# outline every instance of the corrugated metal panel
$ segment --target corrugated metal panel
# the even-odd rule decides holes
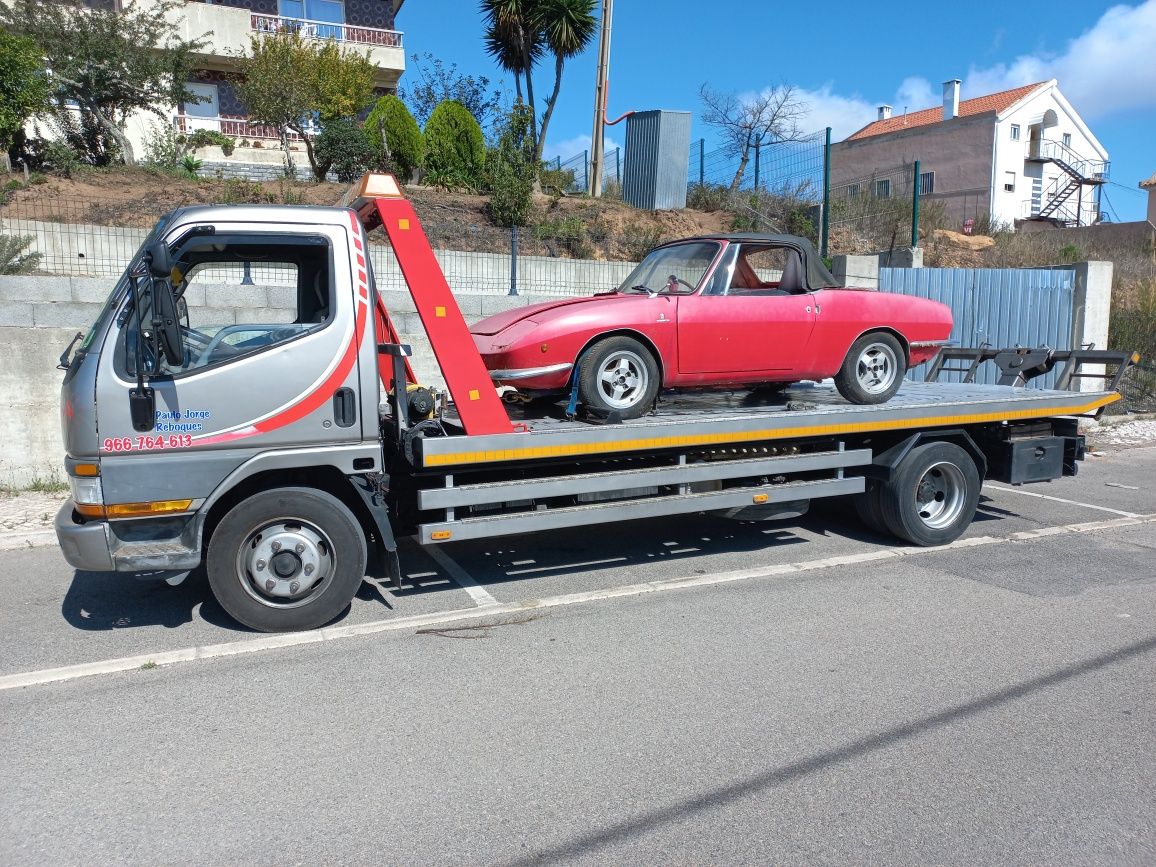
[[[962,347],[980,346],[985,343],[998,348],[1048,346],[1054,349],[1072,349],[1074,269],[984,269],[880,268],[880,289],[932,299],[948,305],[953,311],[954,325],[950,338]],[[991,363],[980,368],[978,381],[991,384],[998,380],[998,371]],[[925,370],[921,367],[907,375],[910,379],[921,380]],[[1057,372],[1042,379],[1041,385],[1052,386]],[[960,379],[959,375],[947,373],[946,378]]]
[[[660,110],[636,112],[628,118],[623,173],[623,196],[625,201],[635,207],[651,210],[684,208],[686,200],[686,183],[691,125],[691,113]]]

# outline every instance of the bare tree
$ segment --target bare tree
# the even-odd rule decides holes
[[[730,186],[731,191],[737,190],[742,180],[753,149],[777,142],[798,141],[801,136],[797,121],[806,114],[806,105],[797,99],[794,85],[783,84],[775,85],[755,95],[740,96],[733,92],[720,92],[705,83],[699,89],[703,107],[702,121],[718,130],[724,151],[739,158],[739,164]]]

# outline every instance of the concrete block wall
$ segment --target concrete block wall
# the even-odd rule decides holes
[[[97,316],[116,279],[103,278],[20,276],[0,278],[0,392],[8,397],[0,409],[0,486],[26,487],[36,481],[63,480],[63,447],[60,433],[59,392],[63,372],[56,367],[59,357],[78,330],[85,331]],[[189,294],[189,313],[192,324],[225,325],[248,321],[268,321],[272,311],[284,310],[287,315],[295,303],[290,288],[283,286],[231,286],[193,285]],[[421,382],[443,388],[444,381],[408,290],[383,290],[383,298],[404,341],[413,346],[412,364]],[[549,296],[457,293],[457,299],[468,323],[510,308],[551,300]],[[237,307],[239,291],[246,306]]]

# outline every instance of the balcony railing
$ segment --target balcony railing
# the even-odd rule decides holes
[[[199,130],[207,130],[217,132],[236,139],[268,140],[280,144],[280,134],[276,128],[253,122],[246,117],[232,116],[220,116],[210,117],[179,114],[173,117],[174,127],[178,133],[189,134]],[[288,139],[292,142],[300,141],[300,137],[293,133],[288,133]]]
[[[403,48],[403,33],[398,31],[336,23],[263,14],[251,13],[251,30],[261,33],[295,32],[306,38],[325,39],[333,39],[338,42],[362,45],[398,48]]]

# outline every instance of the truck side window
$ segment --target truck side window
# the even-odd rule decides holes
[[[330,320],[334,302],[330,248],[323,238],[295,239],[293,243],[266,243],[252,237],[238,238],[231,242],[218,236],[197,236],[175,253],[174,289],[179,298],[185,352],[183,364],[176,367],[150,357],[141,359],[147,373],[176,376],[259,352],[324,327]],[[136,315],[131,315],[126,323],[123,345],[124,370],[129,375],[136,375]],[[143,310],[146,326],[151,312]]]

